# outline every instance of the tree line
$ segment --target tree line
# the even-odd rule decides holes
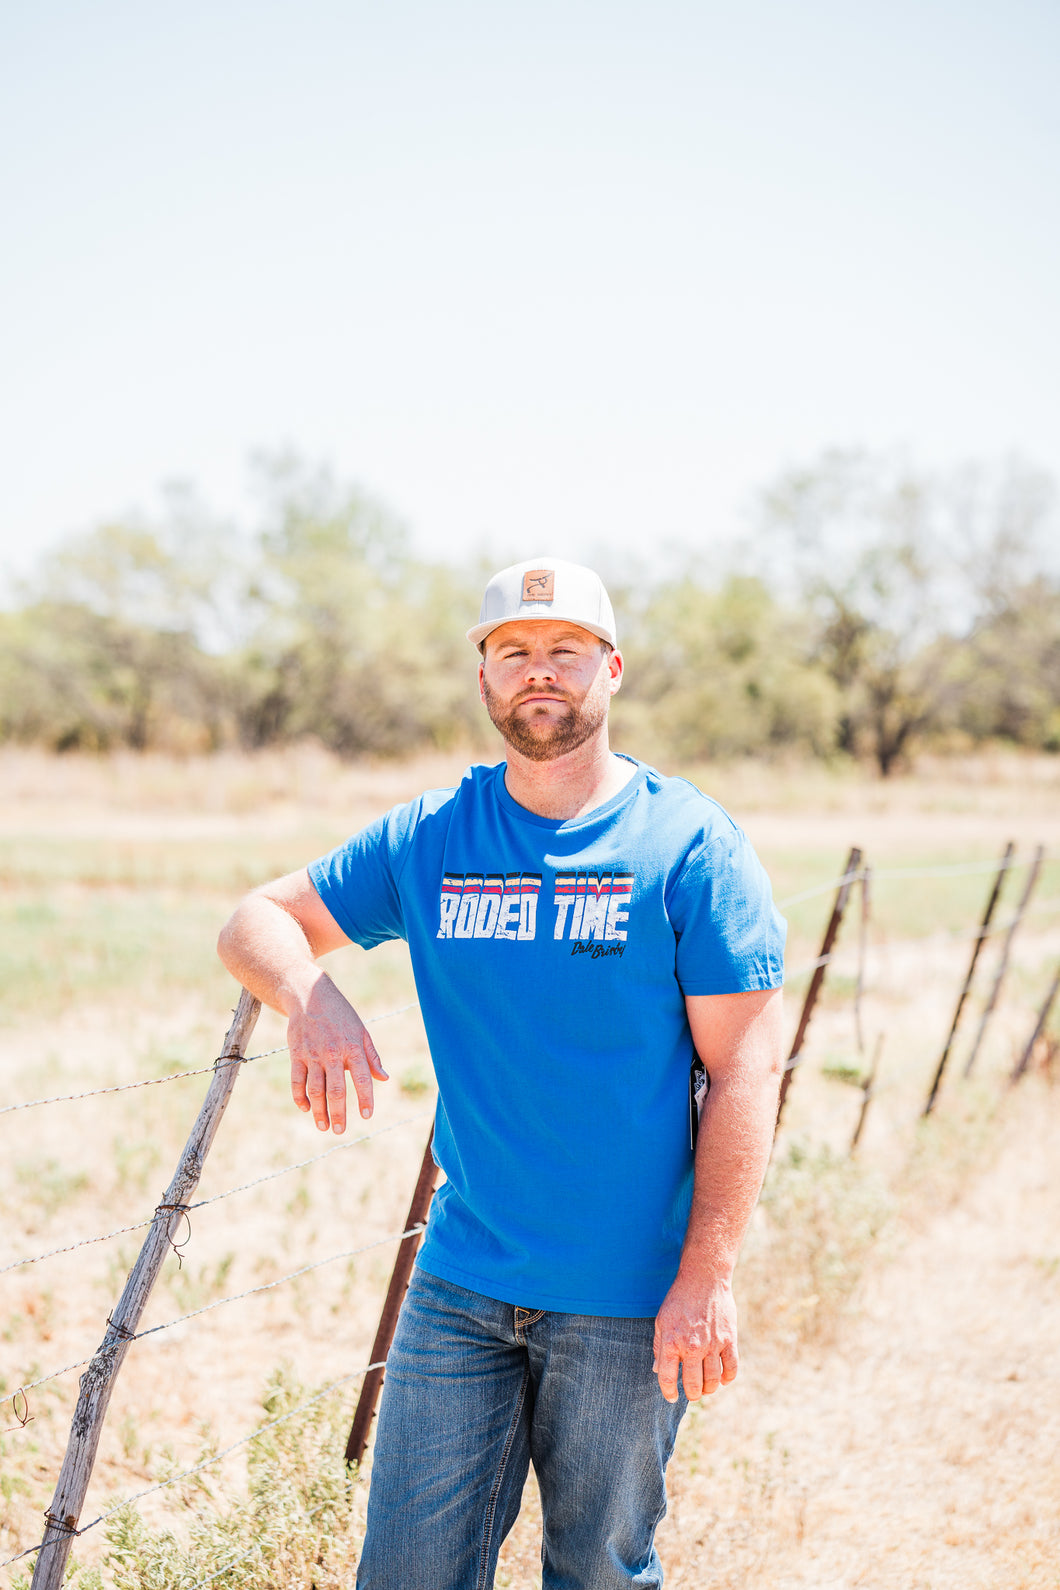
[[[661,579],[647,580],[639,567],[601,568],[615,601],[627,675],[614,707],[615,743],[661,761],[787,753],[870,759],[886,777],[918,746],[965,747],[992,740],[1060,752],[1060,587],[1055,484],[1022,463],[929,476],[894,457],[835,451],[781,476],[762,493],[747,543],[721,561],[709,544]],[[250,528],[217,520],[187,491],[172,491],[157,519],[106,523],[47,554],[0,619],[0,739],[62,751],[254,749],[314,737],[341,756],[402,756],[421,749],[491,745],[464,631],[475,615],[487,569],[415,557],[400,522],[373,498],[289,457],[259,463],[260,513]]]

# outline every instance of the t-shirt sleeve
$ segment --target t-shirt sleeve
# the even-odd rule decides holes
[[[786,924],[775,908],[768,876],[746,836],[733,824],[728,830],[692,847],[676,879],[668,906],[677,941],[675,971],[680,988],[685,995],[716,994],[771,989],[782,985]]]
[[[311,881],[325,906],[348,937],[367,950],[385,941],[407,936],[398,882],[416,820],[416,803],[392,809],[329,853],[311,863],[308,869]]]

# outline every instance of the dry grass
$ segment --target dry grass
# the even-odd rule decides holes
[[[884,869],[994,857],[1007,837],[1060,849],[1056,762],[1000,758],[925,767],[917,778],[887,784],[816,768],[716,770],[700,780],[743,820],[785,895],[834,876],[855,841],[877,868],[861,1024],[868,1041],[885,1031],[880,1081],[856,1160],[846,1154],[861,1094],[838,1078],[863,1067],[853,1017],[858,937],[850,923],[794,1087],[769,1181],[740,1265],[744,1365],[735,1385],[686,1419],[671,1472],[671,1508],[659,1540],[670,1586],[704,1590],[848,1587],[1037,1590],[1059,1585],[1060,1384],[1060,1087],[1042,1064],[1015,1094],[1001,1086],[1060,951],[1060,914],[1053,905],[1027,920],[1001,1007],[971,1084],[960,1083],[964,1034],[934,1118],[917,1119],[971,946],[947,935],[975,923],[988,876],[888,880]],[[391,802],[457,775],[460,759],[349,769],[308,747],[295,754],[191,761],[0,756],[0,859],[7,912],[3,1103],[207,1065],[222,1033],[234,990],[212,957],[212,935],[243,886],[306,861]],[[392,1250],[376,1248],[149,1338],[131,1351],[113,1400],[85,1518],[255,1428],[268,1378],[286,1361],[294,1381],[315,1388],[365,1363]],[[157,1323],[385,1235],[401,1222],[433,1098],[422,1032],[414,1010],[379,1024],[376,1036],[395,1079],[379,1100],[380,1137],[199,1212],[182,1269],[169,1260],[145,1323]],[[351,1583],[364,1487],[347,1515],[340,1464],[328,1462],[353,1400],[347,1392],[269,1446],[272,1484],[239,1453],[208,1473],[208,1489],[161,1492],[115,1537],[101,1583],[121,1589],[195,1584],[187,1571],[247,1538],[286,1542],[285,1555],[247,1560],[216,1584],[293,1586]],[[6,1215],[0,1263],[149,1215],[205,1090],[202,1078],[4,1117],[0,1188]],[[93,1352],[141,1235],[136,1233],[0,1277],[0,1393]],[[207,1196],[329,1147],[288,1104],[283,1054],[247,1067],[202,1181]],[[0,1405],[0,1558],[35,1542],[59,1466],[77,1385],[71,1373],[29,1394],[33,1422],[18,1429],[9,1401]],[[411,997],[407,961],[399,949],[337,955],[334,970],[370,1016],[396,1009]],[[498,1583],[520,1590],[540,1585],[534,1487],[504,1552]],[[792,909],[792,968],[812,957],[830,899],[824,893]],[[98,1565],[108,1545],[97,1529],[77,1544],[79,1562]],[[264,1015],[253,1048],[282,1043],[279,1021]],[[1038,890],[1042,903],[1060,894],[1055,862]],[[307,1466],[323,1476],[311,1499],[301,1481]],[[997,947],[984,952],[984,990]],[[793,984],[790,1021],[806,980]]]

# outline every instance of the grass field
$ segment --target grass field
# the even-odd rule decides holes
[[[1034,1590],[1060,1584],[1060,1066],[1045,1043],[1019,1090],[1003,1084],[1060,957],[1060,762],[998,756],[922,766],[915,777],[882,784],[856,773],[797,767],[684,768],[747,827],[783,900],[835,880],[853,843],[874,867],[865,935],[856,895],[792,1091],[776,1154],[738,1272],[743,1362],[738,1382],[687,1416],[671,1470],[671,1508],[658,1537],[670,1587],[701,1590],[849,1587]],[[1,1106],[204,1068],[217,1052],[237,991],[213,954],[216,931],[245,887],[306,862],[393,802],[459,773],[458,759],[349,768],[309,748],[287,755],[188,761],[0,754]],[[402,948],[338,952],[330,969],[367,1018],[393,1080],[382,1090],[370,1137],[196,1212],[181,1263],[169,1256],[143,1325],[158,1325],[325,1260],[319,1269],[154,1334],[131,1348],[112,1402],[84,1520],[211,1455],[366,1362],[394,1247],[370,1245],[399,1230],[429,1125],[434,1083]],[[190,1590],[233,1560],[215,1586],[352,1586],[365,1485],[347,1489],[340,1450],[356,1393],[356,1380],[255,1442],[76,1542],[77,1584]],[[150,1218],[197,1112],[208,1079],[200,1076],[2,1116],[0,1266]],[[75,1370],[28,1391],[28,1424],[15,1389],[92,1356],[142,1238],[141,1228],[0,1275],[0,1561],[39,1541],[78,1390]],[[1036,841],[1050,847],[1033,906],[1015,941],[1006,989],[970,1082],[959,1077],[1001,946],[990,940],[937,1111],[926,1124],[918,1116],[947,1030],[996,857],[1010,837],[1024,863]],[[244,1068],[197,1195],[206,1199],[331,1148],[291,1106],[282,1051]],[[833,895],[825,887],[790,906],[788,1022],[792,1030]],[[517,1590],[541,1584],[532,1481],[497,1582]],[[847,1152],[862,1094],[850,1082],[882,1035],[879,1080],[857,1155]],[[280,1019],[265,1011],[249,1048],[255,1054],[283,1045]],[[1019,867],[1008,877],[998,917],[1006,921],[1026,875]]]

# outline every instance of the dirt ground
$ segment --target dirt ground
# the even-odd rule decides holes
[[[674,1491],[674,1533],[687,1566],[673,1583],[726,1585],[924,1587],[940,1590],[1057,1584],[1060,1580],[1060,1214],[1055,1172],[1060,1144],[1060,1117],[1055,1100],[1028,1093],[1001,1128],[1005,1141],[994,1165],[971,1182],[955,1206],[931,1214],[870,1277],[855,1312],[828,1347],[751,1358],[746,1385],[725,1410],[707,1411],[692,1436],[705,1468],[686,1480],[682,1464]],[[730,1468],[720,1496],[712,1474],[734,1453],[753,1454],[749,1473]]]
[[[869,1043],[882,1032],[881,1080],[855,1162],[846,1153],[861,1094],[834,1078],[847,1062],[860,1064],[851,994],[859,973],[857,914],[848,924],[777,1147],[775,1192],[757,1212],[738,1280],[744,1353],[739,1381],[686,1418],[671,1471],[671,1505],[658,1544],[673,1589],[1044,1590],[1060,1582],[1060,1078],[1041,1053],[1019,1090],[1003,1086],[1060,952],[1060,868],[1045,878],[1015,946],[1006,992],[972,1084],[951,1075],[930,1124],[917,1119],[967,960],[989,873],[921,881],[883,875],[930,864],[985,868],[1007,839],[1060,852],[1060,770],[1052,763],[985,759],[888,785],[811,770],[720,769],[710,786],[746,826],[785,895],[828,883],[855,842],[880,870],[862,974],[861,1021]],[[309,751],[301,757],[192,767],[7,758],[0,802],[0,844],[11,903],[10,1007],[0,1037],[0,1105],[209,1065],[234,994],[212,962],[212,933],[246,884],[309,858],[394,800],[453,775],[449,760],[403,768],[339,770]],[[266,1376],[283,1361],[311,1388],[365,1363],[393,1248],[367,1246],[399,1229],[434,1101],[428,1057],[400,955],[337,956],[336,976],[357,995],[395,1080],[381,1095],[373,1138],[197,1212],[182,1268],[170,1257],[143,1324],[162,1323],[324,1259],[320,1270],[162,1331],[132,1348],[115,1393],[85,1519],[258,1425]],[[150,1216],[205,1090],[204,1077],[0,1118],[1,1264]],[[92,1353],[143,1234],[139,1231],[0,1276],[0,1395]],[[289,1105],[282,1053],[245,1068],[199,1189],[206,1198],[331,1149]],[[0,1403],[0,1560],[35,1542],[61,1460],[78,1377],[72,1372],[29,1393],[32,1422],[20,1429],[11,1400]],[[497,1579],[512,1590],[541,1585],[532,1485]],[[792,966],[812,958],[832,896],[826,890],[792,909]],[[998,954],[991,943],[960,1040],[965,1048]],[[76,965],[92,932],[114,934],[110,958]],[[279,1019],[264,1013],[251,1052],[283,1044]],[[77,1544],[80,1562],[97,1562],[105,1546],[100,1529]],[[142,1505],[149,1522],[168,1519],[166,1492]],[[791,1028],[807,980],[790,989]],[[239,1453],[220,1472],[238,1489]],[[51,995],[64,946],[66,983]]]

